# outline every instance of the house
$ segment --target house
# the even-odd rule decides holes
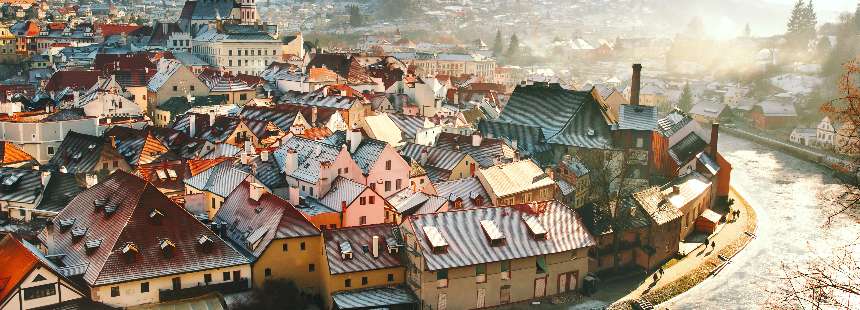
[[[363,122],[360,124],[360,128],[367,134],[369,138],[383,141],[395,147],[401,145],[404,140],[402,131],[392,119],[385,113],[365,117]]]
[[[203,165],[200,169],[191,169],[192,176],[184,180],[185,184],[185,196],[198,194],[203,196],[206,213],[206,218],[211,220],[217,212],[231,192],[244,181],[248,177],[250,173],[243,170],[236,166],[233,158],[221,158],[214,160],[207,160],[200,163]]]
[[[166,127],[171,124],[181,115],[196,107],[204,107],[224,105],[227,103],[227,97],[224,95],[208,95],[210,96],[188,97],[172,97],[159,105],[154,112],[151,112],[151,116],[154,126]]]
[[[316,201],[312,199],[305,205],[318,208],[305,210],[301,205],[298,210],[307,213],[312,222],[321,229],[334,229],[338,227],[348,227],[370,225],[389,222],[393,222],[395,217],[394,211],[383,197],[370,187],[344,177],[339,176],[331,183],[331,189]],[[324,211],[319,211],[321,206]]]
[[[248,119],[260,120],[264,120],[272,122],[282,130],[286,132],[303,132],[306,130],[314,128],[327,128],[330,132],[343,131],[348,129],[342,113],[336,109],[332,108],[324,108],[313,106],[283,105],[278,105],[270,107],[250,106],[245,105],[239,113],[241,117]]]
[[[138,165],[135,170],[135,175],[149,182],[165,195],[169,198],[179,197],[185,195],[185,185],[184,180],[191,176],[191,171],[187,162],[180,160],[174,160]]]
[[[412,191],[419,192],[423,192],[429,194],[436,194],[435,186],[429,177],[425,169],[418,162],[414,160],[410,160],[410,170],[409,177],[410,183],[409,187]]]
[[[398,224],[402,222],[403,218],[415,214],[421,214],[443,212],[447,211],[450,207],[450,203],[449,199],[435,195],[413,190],[412,188],[405,188],[386,199],[391,205],[396,212],[395,220],[393,222]]]
[[[753,125],[758,129],[767,130],[789,128],[795,124],[797,119],[797,114],[793,103],[775,99],[768,99],[758,103],[751,110],[750,115],[753,121]]]
[[[493,206],[490,196],[477,177],[471,177],[456,180],[437,183],[436,187],[439,196],[444,198],[449,201],[449,206],[448,210],[457,211],[455,210],[489,207]]]
[[[507,206],[518,205],[549,201],[555,198],[558,186],[551,176],[542,169],[532,160],[523,160],[500,165],[478,170],[477,176],[483,186],[487,191],[494,206]]]
[[[579,290],[588,271],[588,251],[596,242],[574,211],[558,202],[548,201],[537,206],[482,208],[411,216],[400,226],[405,237],[408,285],[419,298],[421,309],[462,309],[492,307],[535,299]]]
[[[455,150],[467,154],[472,157],[481,168],[485,168],[502,163],[514,161],[517,157],[517,151],[502,139],[494,138],[486,138],[482,136],[480,132],[476,132],[471,135],[462,135],[444,132],[439,134],[435,146],[439,148]]]
[[[0,269],[0,279],[3,279],[3,286],[0,290],[0,309],[31,309],[41,307],[47,307],[78,299],[87,299],[86,290],[63,275],[61,268],[43,254],[33,245],[24,240],[20,241],[10,234],[0,235],[0,262],[5,268]]]
[[[0,179],[2,179],[2,192],[0,192],[0,216],[25,221],[29,221],[37,217],[45,218],[54,215],[49,213],[41,212],[37,208],[43,198],[46,183],[51,174],[50,172],[42,172],[27,168],[0,168]]]
[[[32,156],[40,163],[46,163],[54,157],[60,145],[70,131],[90,135],[96,135],[100,132],[98,118],[85,116],[70,110],[61,110],[56,112],[36,113],[30,112],[14,114],[10,117],[0,117],[0,135],[4,141],[13,143]]]
[[[308,294],[320,294],[322,290],[321,273],[316,266],[322,267],[321,256],[323,241],[320,232],[308,219],[288,202],[272,194],[261,184],[243,181],[226,199],[212,221],[220,223],[216,231],[236,248],[252,260],[251,265],[253,283],[255,287],[262,287],[267,280],[280,279],[292,281],[297,284],[302,291]]]
[[[795,127],[792,131],[789,138],[790,142],[801,145],[806,146],[815,146],[818,139],[821,135],[818,131],[820,129],[816,128]]]
[[[65,137],[54,155],[46,165],[49,170],[73,174],[81,178],[87,178],[87,183],[91,184],[111,174],[117,170],[131,171],[131,167],[117,148],[116,144],[107,137],[96,136],[70,131]]]
[[[365,179],[363,173],[352,157],[346,145],[339,147],[324,141],[318,141],[296,136],[292,136],[282,141],[281,146],[273,153],[280,169],[284,174],[291,186],[296,186],[299,190],[299,194],[304,198],[310,197],[319,198],[329,191],[332,183],[336,177],[342,176],[363,184]]]
[[[243,75],[235,75],[228,72],[217,71],[213,69],[206,69],[198,75],[198,78],[205,83],[208,88],[211,95],[222,95],[226,96],[228,104],[237,105],[243,104],[252,98],[256,98],[256,88],[262,79],[255,77]]]
[[[624,177],[634,184],[639,183],[634,186],[648,183],[652,174],[652,167],[649,166],[653,156],[652,151],[653,133],[657,126],[658,118],[658,112],[656,107],[636,104],[635,97],[632,104],[620,106],[617,126],[612,134],[615,142],[615,146],[625,151],[624,156],[627,163],[625,171],[618,173],[628,173]]]
[[[401,286],[405,281],[405,267],[400,260],[403,243],[402,236],[396,226],[392,224],[375,225],[335,229],[324,231],[325,247],[323,254],[324,263],[322,273],[324,286],[323,295],[323,301],[326,309],[350,309],[347,305],[348,296],[354,292],[361,292],[373,296],[372,288],[390,290],[401,296],[413,296],[407,288]],[[387,298],[380,298],[383,303],[392,301]],[[393,306],[389,304],[379,304],[383,307]],[[414,296],[410,299],[414,304]]]
[[[86,190],[73,199],[38,236],[47,256],[56,257],[64,275],[75,279],[87,287],[91,300],[115,307],[126,307],[181,299],[211,291],[226,293],[241,291],[249,287],[251,272],[248,259],[221,239],[184,209],[173,202],[145,180],[119,170],[102,182]]]
[[[400,149],[401,155],[415,161],[422,166],[430,180],[435,183],[438,182],[454,180],[471,177],[475,176],[480,168],[476,160],[467,154],[456,150],[428,146],[411,143],[406,143]]]
[[[558,195],[560,198],[558,200],[567,204],[575,209],[581,208],[585,203],[589,202],[591,195],[591,177],[589,169],[578,159],[568,155],[565,155],[554,172],[555,182],[559,185]]]
[[[435,145],[437,138],[442,132],[442,127],[434,123],[424,116],[411,115],[392,113],[388,113],[387,115],[395,124],[401,133],[401,137],[404,142],[409,142],[417,144],[431,146]]]
[[[124,134],[118,133],[118,129],[126,127],[115,127],[105,133],[105,136],[112,140],[117,150],[124,158],[126,163],[133,167],[159,162],[175,160],[179,157],[171,151],[168,146],[156,137],[150,132],[136,132],[128,134]]]
[[[382,197],[386,198],[403,188],[409,186],[411,166],[390,144],[376,139],[364,138],[360,131],[352,130],[347,133],[346,145],[348,143],[353,160],[361,170],[362,176],[362,180],[372,189],[378,192]]]
[[[334,109],[343,113],[344,121],[350,129],[359,126],[365,116],[370,115],[371,110],[371,106],[368,100],[353,90],[352,94],[341,85],[328,85],[306,94],[299,94],[287,93],[283,98],[285,104],[301,106]]]
[[[606,84],[598,84],[593,86],[596,91],[600,96],[602,100],[608,108],[609,114],[617,119],[620,106],[625,104],[629,104],[627,98],[619,91],[614,87],[610,85]]]
[[[171,98],[176,97],[199,97],[209,95],[209,88],[188,68],[178,61],[173,59],[161,59],[156,63],[157,67],[157,71],[153,77],[149,80],[148,87],[148,110],[153,111],[162,104]]]
[[[242,74],[257,75],[264,71],[271,63],[281,60],[282,43],[278,38],[277,25],[261,25],[252,23],[242,24],[218,22],[218,26],[212,25],[206,25],[199,27],[197,31],[191,31],[193,35],[191,52],[214,68],[221,68],[232,74]],[[211,12],[210,5],[204,2],[197,7]]]
[[[665,199],[681,213],[680,234],[681,241],[695,230],[695,222],[704,211],[710,209],[714,198],[712,191],[713,182],[697,171],[692,171],[677,178],[662,188]]]
[[[692,118],[702,124],[708,124],[716,122],[721,122],[729,116],[730,111],[725,104],[709,100],[700,100],[690,109],[689,114]]]

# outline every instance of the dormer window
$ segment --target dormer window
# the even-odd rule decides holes
[[[440,231],[434,226],[425,226],[421,229],[424,231],[425,235],[433,250],[433,252],[438,254],[447,252],[448,244],[444,237],[442,235]]]
[[[203,250],[208,252],[212,247],[214,245],[214,241],[206,235],[202,235],[198,237],[197,242],[197,243]]]
[[[523,215],[522,219],[526,224],[528,228],[530,233],[535,240],[545,240],[547,232],[544,226],[536,216],[530,215]]]
[[[104,209],[105,209],[105,215],[108,216],[109,216],[116,212],[116,211],[119,207],[118,203],[112,202],[106,205]]]
[[[351,245],[348,241],[344,241],[339,244],[341,256],[343,260],[348,260],[353,258],[353,254]]]
[[[103,209],[107,204],[107,200],[103,199],[95,199],[93,202],[94,207],[94,211],[97,212],[101,209]]]
[[[498,246],[503,245],[505,241],[505,237],[496,224],[494,220],[481,220],[480,225],[484,231],[485,235],[489,240],[491,246]]]
[[[157,170],[156,169],[156,174],[159,180],[163,180],[167,179],[167,174],[165,170],[159,170],[161,169]]]
[[[175,251],[176,245],[170,240],[166,238],[164,239],[163,239],[159,242],[159,246],[161,250],[163,255],[166,257],[168,257],[172,256],[173,252]]]

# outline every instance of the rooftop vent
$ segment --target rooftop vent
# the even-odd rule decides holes
[[[128,242],[122,247],[121,251],[125,256],[128,261],[132,260],[137,253],[139,253],[138,247],[132,242]]]
[[[58,221],[61,231],[65,231],[72,227],[76,220],[76,218],[70,218],[66,219],[62,219]]]
[[[7,191],[10,190],[14,189],[15,186],[20,182],[21,176],[20,174],[1,174],[0,178],[2,178],[2,182],[0,182],[0,185],[2,185],[2,189]]]
[[[163,239],[159,242],[159,246],[162,252],[165,257],[169,257],[172,256],[173,252],[175,251],[176,245],[170,240],[166,238],[164,239]]]
[[[353,257],[352,249],[351,245],[348,241],[344,241],[339,244],[341,256],[344,260],[352,259]]]
[[[115,202],[111,202],[106,205],[104,209],[106,215],[109,216],[116,212],[119,207],[119,205]]]
[[[73,228],[72,228],[71,232],[73,241],[77,241],[84,237],[85,236],[88,229],[85,227],[78,226]]]
[[[160,224],[165,215],[158,209],[152,209],[152,210],[149,214],[150,221],[155,224]]]
[[[90,239],[85,242],[85,249],[87,254],[91,254],[97,249],[98,249],[101,244],[102,240],[100,239]]]
[[[594,129],[589,128],[587,131],[587,135],[590,136],[594,136],[596,133]]]
[[[98,212],[97,211],[104,208],[107,204],[107,200],[105,199],[95,199],[93,202],[94,207],[94,211]]]
[[[531,235],[537,240],[545,240],[547,232],[544,226],[539,220],[537,216],[529,215],[523,215],[522,219],[526,224],[528,228]]]
[[[214,241],[206,235],[202,235],[197,238],[197,244],[206,252],[210,251],[214,244]]]
[[[421,229],[425,232],[426,237],[430,243],[434,253],[442,253],[446,252],[449,245],[438,229],[434,226],[425,226]]]
[[[481,220],[480,224],[485,234],[490,241],[491,246],[495,246],[504,245],[505,237],[496,224],[494,220]]]

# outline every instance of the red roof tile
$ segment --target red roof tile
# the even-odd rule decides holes
[[[53,92],[56,91],[60,91],[68,87],[77,90],[85,90],[91,88],[98,80],[100,73],[99,71],[94,71],[90,70],[86,71],[78,70],[71,70],[69,71],[59,71],[53,74],[45,86],[45,91]]]
[[[96,32],[101,34],[104,37],[113,36],[111,35],[127,34],[136,30],[142,27],[138,25],[124,24],[96,24],[95,27]]]

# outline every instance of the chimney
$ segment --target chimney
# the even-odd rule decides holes
[[[316,127],[317,123],[318,113],[318,107],[314,106],[312,108],[311,114],[311,118],[310,123],[311,121],[311,127]]]
[[[361,142],[363,137],[361,131],[358,129],[352,129],[352,130],[348,132],[347,139],[348,140],[350,149],[349,148],[350,153],[354,153],[357,149]]]
[[[249,155],[245,152],[241,152],[240,157],[240,161],[242,165],[247,165],[249,162]]]
[[[379,256],[379,241],[380,237],[376,235],[375,235],[373,236],[372,237],[372,246],[371,248],[372,254],[374,258],[378,258]]]
[[[482,143],[482,137],[480,132],[479,131],[475,131],[472,135],[472,146],[476,147],[480,147]]]
[[[255,183],[250,183],[249,186],[249,198],[255,201],[259,201],[261,197],[266,191],[266,190],[261,184]]]
[[[188,118],[189,122],[189,136],[194,137],[195,137],[197,124],[196,123],[196,116],[194,113],[190,113]]]
[[[288,149],[285,158],[284,166],[284,171],[287,175],[291,175],[298,167],[298,157],[297,152],[293,149]]]
[[[709,149],[709,155],[710,155],[712,159],[716,160],[718,144],[719,127],[719,123],[717,122],[713,122],[711,128],[711,135]]]
[[[642,64],[633,64],[633,74],[631,82],[630,105],[639,105],[640,90],[641,84],[641,76]]]
[[[290,185],[288,195],[289,193],[288,202],[295,207],[300,205],[300,196],[299,187],[296,185]]]
[[[47,186],[51,176],[51,173],[48,171],[42,171],[41,174],[41,182],[43,186]]]
[[[262,162],[267,162],[269,159],[269,150],[262,150],[260,153],[260,158]]]

